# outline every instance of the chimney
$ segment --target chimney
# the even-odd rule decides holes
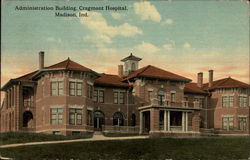
[[[44,51],[40,51],[39,54],[39,70],[43,69],[44,67]]]
[[[123,65],[118,65],[118,73],[119,77],[122,77],[123,75]]]
[[[209,87],[211,87],[213,82],[213,70],[209,70]]]
[[[199,88],[200,86],[200,89],[203,85],[203,73],[201,72],[200,71],[197,75],[197,84]]]

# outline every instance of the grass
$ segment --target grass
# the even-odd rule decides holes
[[[146,159],[162,159],[185,160],[189,159],[196,160],[226,160],[243,159],[247,160],[250,155],[250,141],[249,137],[218,137],[214,138],[173,138],[151,139],[136,140],[104,141],[95,141],[73,143],[55,144],[43,145],[27,146],[1,149],[0,152],[2,156],[20,159],[93,159]]]
[[[19,143],[34,142],[48,141],[61,140],[75,139],[84,138],[89,138],[93,135],[77,136],[72,136],[54,135],[48,134],[36,133],[18,132],[7,132],[5,133],[1,133],[0,136],[0,145],[9,144]]]

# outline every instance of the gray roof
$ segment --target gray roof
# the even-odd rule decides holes
[[[143,60],[141,58],[134,56],[131,52],[130,56],[127,57],[121,60],[123,62],[127,61],[128,60],[133,60],[138,61]]]

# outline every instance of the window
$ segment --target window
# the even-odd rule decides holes
[[[234,103],[234,96],[229,96],[229,107],[233,107]]]
[[[226,107],[227,108],[235,106],[234,105],[234,96],[222,96],[222,107]]]
[[[51,95],[54,96],[63,95],[63,90],[64,86],[63,88],[63,82],[61,81],[57,81],[59,82],[51,82]]]
[[[118,104],[118,92],[114,92],[114,103],[117,104]]]
[[[90,110],[86,111],[88,112],[87,123],[87,125],[93,126],[93,112]]]
[[[51,108],[51,124],[62,124],[63,122],[63,108]]]
[[[199,102],[199,106],[200,108],[204,108],[205,106],[204,102],[204,98],[202,97],[198,98],[194,98],[194,101]]]
[[[222,126],[224,130],[232,130],[234,125],[233,124],[233,117],[223,117],[222,120]]]
[[[87,86],[87,96],[88,98],[92,98],[93,94],[93,86],[89,84]]]
[[[76,95],[78,96],[82,96],[82,83],[81,82],[77,82],[76,85]]]
[[[70,108],[69,111],[69,124],[76,125],[81,125],[82,123],[82,109],[80,109]]]
[[[150,102],[153,97],[153,91],[148,91],[148,101]]]
[[[70,96],[75,96],[75,82],[71,82],[69,83],[70,85],[69,84],[70,89]]]
[[[53,131],[53,133],[52,131],[53,135],[61,135],[61,132],[59,131]]]
[[[76,96],[74,95],[78,96],[81,96],[82,94],[82,83],[80,82],[70,82],[69,84],[70,96]]]
[[[132,65],[131,70],[134,71],[136,70],[135,63],[132,63]]]
[[[33,105],[33,96],[27,96],[25,97],[24,98],[24,106],[27,107],[32,107]]]
[[[113,125],[122,126],[124,125],[124,121],[123,114],[120,112],[116,112],[113,116]]]
[[[163,105],[164,103],[163,104],[164,96],[164,91],[160,90],[158,92],[158,103],[159,105]]]
[[[93,98],[94,102],[97,102],[104,103],[104,91],[102,90],[94,90],[94,94]]]
[[[171,102],[175,102],[176,100],[176,93],[172,92],[171,93]]]
[[[119,91],[115,91],[113,92],[114,94],[114,104],[125,104],[125,92]]]
[[[93,100],[94,102],[98,102],[98,90],[94,90],[93,94],[94,92],[93,96]]]
[[[80,136],[81,134],[81,132],[79,131],[72,131],[72,136]]]
[[[239,102],[239,107],[247,107],[247,96],[239,96],[239,101],[238,104]]]
[[[222,107],[227,107],[228,105],[228,96],[222,96]]]
[[[125,102],[124,101],[125,93],[124,92],[120,92],[119,97],[119,102],[120,104],[124,104]]]
[[[241,130],[246,130],[246,121],[247,121],[246,117],[238,117],[238,129]]]

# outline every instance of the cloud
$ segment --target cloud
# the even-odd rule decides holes
[[[117,36],[128,37],[132,37],[136,35],[144,33],[142,31],[142,30],[135,26],[131,25],[127,23],[122,24],[118,26],[112,26],[108,24],[106,20],[102,15],[101,13],[95,12],[88,12],[89,17],[85,19],[79,19],[81,24],[83,25],[93,32],[93,35],[88,35],[84,37],[85,42],[86,41],[89,41],[98,45],[99,46],[101,46],[105,44],[109,44],[112,43],[112,39],[110,38]]]
[[[166,25],[170,25],[173,24],[173,19],[169,18],[165,20],[165,22],[164,20],[162,24]]]
[[[132,37],[138,34],[142,34],[142,30],[141,30],[135,26],[129,25],[131,24],[125,23],[123,24],[118,26],[114,26],[108,25],[107,21],[105,19],[102,15],[102,14],[95,12],[89,12],[89,17],[85,19],[80,19],[80,23],[87,27],[90,30],[96,34],[100,34],[105,35],[110,37],[119,36],[128,37]]]
[[[161,16],[154,5],[150,4],[152,3],[145,1],[141,1],[143,2],[138,2],[134,3],[133,8],[134,6],[134,11],[141,19],[142,20],[151,20],[156,22],[160,22],[161,20]]]
[[[112,42],[111,38],[103,34],[96,34],[94,35],[88,35],[84,37],[84,40],[90,42],[94,43],[99,47],[103,46],[105,44],[111,44]]]
[[[47,41],[51,42],[55,42],[60,43],[63,41],[59,38],[49,37],[48,36]]]
[[[123,14],[112,12],[111,14],[112,18],[118,20],[122,18],[123,16],[124,18],[124,14]]]
[[[190,48],[191,47],[189,43],[187,42],[186,41],[183,45],[183,48]]]
[[[169,51],[173,48],[173,44],[164,44],[163,47],[165,50]]]
[[[169,42],[163,45],[162,48],[168,51],[172,50],[175,45],[175,41],[171,40],[169,40]]]
[[[143,54],[147,53],[148,54],[153,54],[159,51],[159,48],[151,43],[145,42],[143,40],[143,42],[135,47],[135,50],[140,53]]]

